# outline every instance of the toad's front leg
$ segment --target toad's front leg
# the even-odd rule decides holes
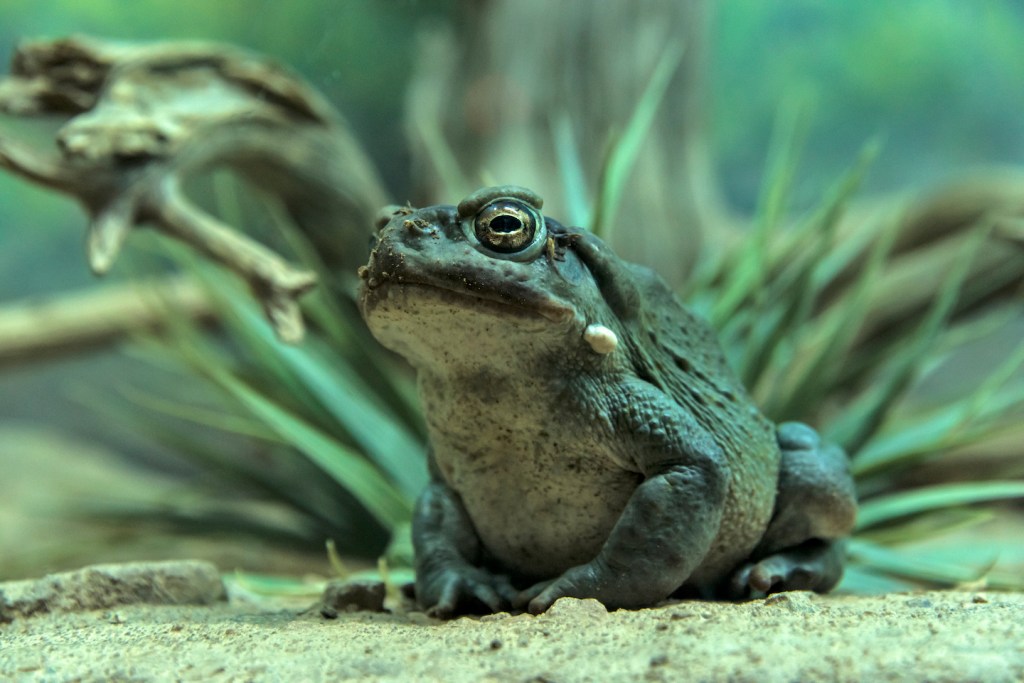
[[[571,568],[555,580],[538,584],[520,593],[515,602],[536,614],[546,610],[560,597],[596,598],[610,608],[633,608],[652,605],[666,598],[683,584],[707,553],[719,527],[726,490],[726,478],[720,469],[691,466],[674,466],[645,480],[636,490],[597,557],[588,563]]]
[[[678,410],[668,410],[661,400],[630,401],[624,424],[633,431],[636,444],[636,464],[646,478],[634,492],[598,555],[588,563],[571,568],[554,580],[537,584],[519,594],[515,603],[533,613],[544,612],[560,597],[595,598],[611,608],[633,608],[652,605],[668,597],[685,582],[706,556],[718,532],[728,488],[729,471],[721,450],[704,430],[688,415]],[[644,429],[636,428],[642,420]]]
[[[516,593],[506,577],[493,574],[477,566],[482,552],[480,541],[473,525],[457,494],[436,477],[418,498],[414,512],[412,532],[415,555],[416,595],[418,604],[431,615],[445,619],[464,612],[499,611],[508,607]]]

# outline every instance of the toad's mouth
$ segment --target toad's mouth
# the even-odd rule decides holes
[[[532,320],[543,319],[556,323],[565,323],[575,317],[575,309],[550,296],[527,295],[496,290],[472,290],[450,286],[446,283],[431,282],[403,277],[391,278],[373,283],[364,282],[360,295],[360,302],[364,317],[371,315],[378,306],[387,305],[407,310],[411,313],[424,303],[438,303],[462,310],[472,310],[501,317]]]

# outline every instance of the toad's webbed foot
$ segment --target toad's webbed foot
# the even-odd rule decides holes
[[[622,586],[619,591],[612,585],[616,582],[608,575],[607,570],[601,568],[599,562],[594,562],[574,567],[555,579],[539,582],[520,592],[512,604],[518,609],[524,609],[533,614],[539,614],[546,611],[557,600],[562,597],[591,598],[599,599],[607,605],[616,606],[616,598],[621,598]]]
[[[547,611],[558,599],[565,597],[584,599],[590,598],[597,599],[609,609],[627,608],[632,609],[653,605],[667,597],[676,582],[669,572],[665,572],[655,580],[644,579],[661,568],[642,561],[631,566],[621,564],[611,565],[600,556],[589,563],[570,568],[557,578],[540,582],[520,592],[514,601],[513,606],[537,614]]]
[[[841,577],[844,551],[841,542],[810,541],[805,544],[769,555],[756,562],[746,563],[734,572],[725,589],[726,596],[735,599],[758,597],[771,593],[795,590],[810,590],[823,593],[834,587]]]
[[[824,593],[834,587],[841,578],[844,558],[844,543],[840,540],[849,534],[854,525],[856,514],[855,492],[847,458],[841,448],[823,441],[815,430],[801,423],[790,422],[778,425],[777,437],[781,455],[778,491],[773,518],[759,545],[751,555],[755,559],[740,566],[721,589],[724,598],[741,599],[790,590],[810,590]]]
[[[452,562],[421,573],[417,576],[416,588],[417,600],[430,616],[445,619],[461,614],[483,614],[509,610],[517,593],[506,576],[494,574],[463,562]]]

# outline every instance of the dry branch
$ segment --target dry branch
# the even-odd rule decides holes
[[[344,122],[321,96],[300,79],[266,60],[229,47],[203,43],[124,44],[78,37],[27,43],[15,55],[11,75],[0,82],[0,111],[23,116],[60,114],[70,117],[56,135],[57,153],[45,153],[0,137],[0,166],[31,181],[78,198],[89,214],[88,261],[99,275],[110,269],[131,230],[149,224],[230,268],[247,281],[282,340],[295,341],[302,337],[302,320],[296,299],[316,283],[313,274],[296,267],[190,202],[180,189],[185,178],[212,167],[227,166],[255,185],[275,195],[329,264],[353,270],[363,258],[362,248],[351,254],[338,230],[368,230],[376,208],[388,202],[375,172],[349,133]]]
[[[965,319],[989,308],[1020,300],[1024,289],[1024,259],[1012,243],[1013,230],[1024,218],[1024,174],[1017,170],[992,170],[955,181],[926,193],[903,200],[903,208],[898,214],[898,233],[888,268],[882,276],[870,305],[870,314],[861,333],[863,344],[904,332],[917,323],[963,254],[975,230],[989,225],[990,236],[981,246],[970,266],[953,320]],[[848,265],[826,294],[828,305],[843,305],[843,293],[864,266],[866,251]],[[846,224],[847,233],[864,227],[855,214]]]
[[[159,330],[169,313],[199,321],[213,320],[213,308],[201,287],[192,280],[181,276],[157,279],[146,283],[116,284],[85,292],[56,295],[46,300],[32,300],[0,307],[0,368],[105,346],[137,334]]]

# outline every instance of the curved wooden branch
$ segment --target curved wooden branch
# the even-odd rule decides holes
[[[0,167],[5,169],[30,181],[60,192],[71,193],[74,186],[74,174],[69,172],[56,155],[48,155],[42,154],[25,145],[0,137]]]
[[[1017,170],[990,170],[957,180],[925,193],[902,200],[903,208],[896,211],[897,234],[888,266],[881,276],[870,304],[870,314],[861,332],[861,343],[873,343],[883,337],[894,337],[917,324],[954,266],[974,232],[983,222],[992,224],[991,237],[982,245],[969,269],[953,320],[965,319],[984,310],[1019,298],[1024,278],[1024,260],[1013,246],[1014,232],[1024,219],[1024,174]],[[861,254],[851,260],[825,292],[824,305],[843,305],[843,297],[868,259],[869,242]],[[863,218],[854,214],[843,225],[846,234],[863,226]],[[875,216],[874,221],[894,220]]]
[[[193,205],[181,192],[175,179],[171,177],[162,182],[158,196],[146,213],[154,212],[160,229],[178,239],[199,249],[206,255],[246,278],[254,294],[261,302],[268,318],[283,341],[296,342],[302,338],[303,330],[301,313],[296,299],[317,284],[313,273],[294,269],[273,252],[233,231],[230,227]]]
[[[57,153],[45,153],[0,137],[0,166],[31,181],[78,198],[90,216],[87,244],[89,266],[99,275],[109,271],[132,229],[150,224],[235,271],[248,282],[281,339],[296,342],[303,334],[297,298],[314,286],[314,274],[293,265],[191,203],[180,189],[185,178],[212,167],[227,166],[261,189],[276,195],[328,264],[354,271],[364,258],[365,238],[378,207],[389,202],[375,171],[346,128],[344,121],[316,91],[292,74],[266,60],[227,46],[204,43],[163,43],[139,45],[76,37],[23,44],[15,55],[11,75],[0,82],[0,111],[22,116],[62,114],[70,117],[56,135]],[[354,242],[338,232],[344,229],[359,236]]]
[[[103,286],[86,292],[63,293],[45,299],[17,302],[0,307],[0,368],[23,367],[26,362],[44,360],[70,353],[108,346],[136,334],[157,330],[166,324],[169,313],[203,322],[211,322],[214,318],[214,308],[200,284],[189,277],[174,276],[143,283],[121,283]]]

